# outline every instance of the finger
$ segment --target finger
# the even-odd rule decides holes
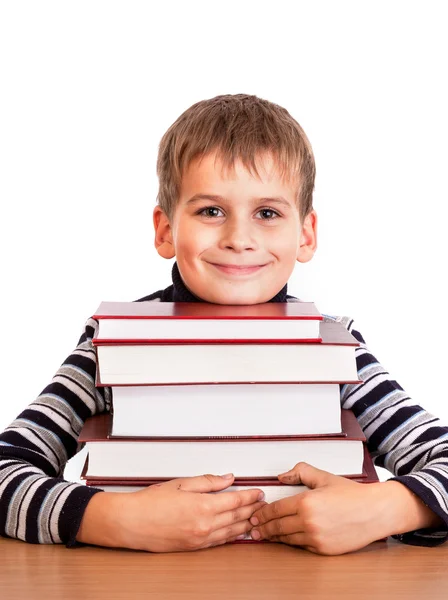
[[[208,537],[206,541],[199,548],[204,548],[221,544],[233,541],[240,536],[249,532],[251,528],[250,521],[242,521],[225,527],[214,530]]]
[[[247,532],[228,539],[224,539],[218,542],[210,544],[206,546],[204,546],[204,548],[209,547],[214,547],[237,541],[246,540],[251,540],[249,532]],[[203,548],[202,546],[201,549]]]
[[[260,501],[253,504],[251,504],[238,508],[220,513],[217,515],[214,521],[214,528],[222,528],[230,525],[236,523],[247,520],[247,522],[254,512],[263,506],[265,502]]]
[[[180,478],[172,480],[168,483],[180,490],[192,492],[197,492],[204,493],[224,490],[231,485],[232,485],[234,478],[233,474],[228,474],[223,476],[208,474],[204,474],[204,475],[193,477]]]
[[[256,526],[261,525],[271,520],[297,514],[297,498],[299,495],[295,495],[265,505],[261,508],[254,512],[250,520],[251,520],[252,525]],[[299,496],[303,496],[307,492],[303,492]]]
[[[278,475],[279,480],[285,483],[292,484],[301,484],[313,489],[327,484],[334,475],[326,471],[317,468],[305,462],[299,462],[290,470],[284,473]]]
[[[254,504],[264,499],[264,493],[259,489],[254,489],[228,492],[210,495],[210,501],[214,509],[219,513],[230,511],[245,506]]]
[[[272,539],[273,536],[279,536],[288,535],[296,533],[304,533],[302,524],[298,515],[294,515],[272,520],[251,530],[251,535],[253,539]]]

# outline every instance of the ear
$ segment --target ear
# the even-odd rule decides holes
[[[313,209],[306,217],[303,223],[300,238],[300,243],[297,255],[297,261],[303,263],[307,262],[312,259],[317,248],[317,214]]]
[[[153,221],[155,232],[155,247],[160,256],[167,259],[173,258],[176,254],[172,238],[172,234],[171,225],[167,216],[158,204],[154,209],[153,216]]]

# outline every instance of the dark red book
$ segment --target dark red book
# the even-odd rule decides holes
[[[89,458],[87,456],[81,475],[81,479],[85,481],[86,485],[101,488],[107,491],[135,491],[151,485],[164,482],[170,480],[165,478],[151,479],[112,478],[90,477],[87,475]],[[246,479],[239,478],[234,480],[232,487],[240,489],[247,488],[260,488],[265,492],[266,502],[272,502],[278,499],[304,491],[307,487],[300,485],[290,485],[283,483],[276,478],[268,479],[262,479],[258,478]],[[365,444],[364,445],[363,470],[361,476],[357,477],[351,476],[344,476],[349,479],[361,483],[378,483],[379,479],[370,455]]]
[[[287,382],[304,383],[358,382],[355,353],[359,343],[341,323],[321,321],[320,326],[321,343],[265,343],[218,343],[214,342],[202,343],[185,342],[179,343],[137,343],[129,340],[118,343],[100,343],[96,341],[98,360],[97,385],[142,385],[161,384],[240,383],[254,382],[265,383]]]
[[[320,468],[341,475],[362,476],[364,455],[363,450],[364,435],[352,411],[341,411],[342,435],[335,436],[229,437],[172,438],[166,437],[136,439],[109,437],[111,422],[110,414],[96,415],[86,421],[78,441],[87,445],[89,454],[88,477],[145,479],[172,478],[188,476],[211,472],[233,472],[237,478],[251,479],[255,477],[268,479],[275,478],[278,473],[284,472],[301,460]]]
[[[93,316],[99,323],[98,334],[93,343],[114,343],[118,341],[139,342],[179,343],[191,340],[197,343],[201,342],[222,341],[243,343],[279,340],[320,342],[319,324],[323,317],[312,302],[282,303],[269,303],[254,305],[223,305],[204,303],[135,302],[102,302]]]

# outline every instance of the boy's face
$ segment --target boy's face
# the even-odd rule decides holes
[[[283,181],[270,154],[258,157],[257,166],[261,180],[251,175],[238,160],[234,172],[224,172],[221,161],[210,153],[200,161],[194,160],[183,175],[179,199],[171,223],[158,205],[154,211],[154,223],[156,231],[155,245],[160,255],[166,258],[176,257],[180,273],[187,288],[196,296],[207,302],[221,304],[254,304],[267,302],[281,290],[290,277],[296,261],[306,262],[312,258],[316,247],[316,215],[313,210],[301,224],[295,197],[295,185]]]

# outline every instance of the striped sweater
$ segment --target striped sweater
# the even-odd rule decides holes
[[[98,323],[90,318],[76,348],[60,367],[52,381],[0,436],[0,535],[36,543],[64,543],[69,547],[77,545],[76,537],[84,511],[91,497],[102,490],[63,480],[65,463],[81,449],[77,439],[87,417],[110,410],[111,400],[110,388],[95,388],[96,353],[92,343]],[[445,523],[438,529],[424,529],[393,536],[404,543],[429,546],[442,544],[448,536],[448,427],[444,427],[437,418],[415,404],[368,350],[362,337],[350,318],[325,316],[325,319],[339,321],[361,342],[356,351],[358,375],[362,383],[341,386],[341,407],[353,410],[366,436],[369,450],[376,465],[387,468],[394,475],[393,479],[402,483],[423,500]],[[175,262],[172,274],[174,284],[139,301],[200,301],[184,286]],[[297,298],[287,295],[286,285],[271,301],[298,302]]]

